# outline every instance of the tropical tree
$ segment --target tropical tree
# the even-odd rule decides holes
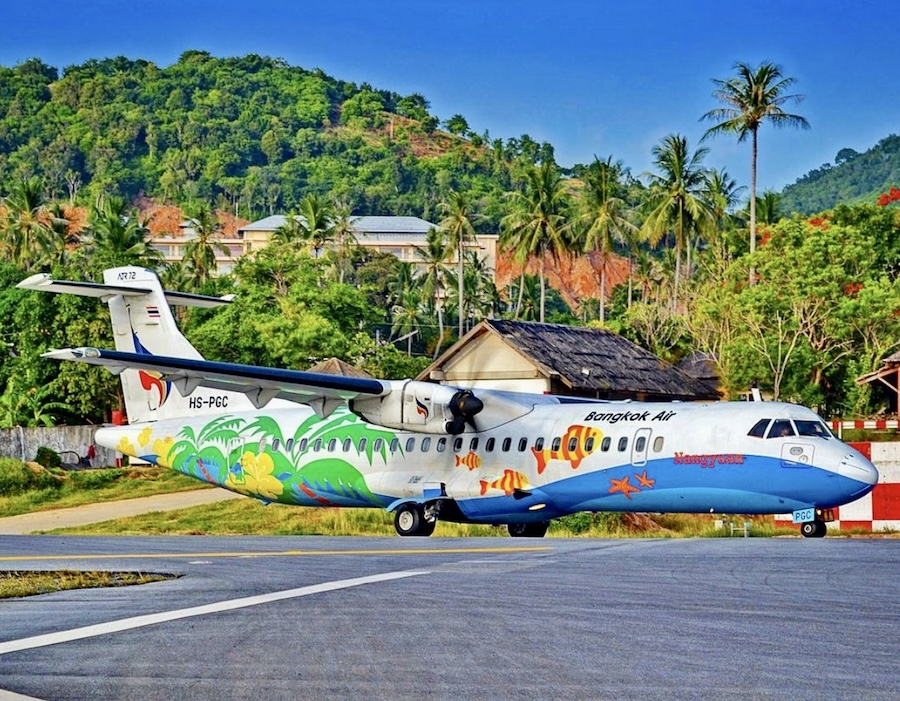
[[[614,242],[625,243],[630,235],[639,229],[630,219],[630,211],[623,197],[624,189],[620,182],[621,164],[613,162],[611,156],[604,161],[595,158],[583,176],[585,187],[579,194],[578,205],[578,214],[575,223],[581,232],[578,236],[583,237],[583,251],[597,251],[601,254],[599,319],[602,323],[605,319],[606,287],[606,276],[608,259],[613,249]]]
[[[334,210],[332,205],[329,201],[315,193],[309,193],[300,200],[300,213],[302,218],[307,240],[312,248],[314,257],[318,258],[322,249],[334,240]]]
[[[448,245],[446,235],[441,229],[431,228],[426,235],[426,247],[413,246],[425,267],[420,278],[423,297],[428,300],[429,307],[436,313],[439,328],[438,339],[433,355],[434,359],[439,355],[444,338],[444,298],[446,294],[448,270],[446,264],[448,256]]]
[[[195,236],[186,244],[183,257],[190,271],[192,281],[195,287],[200,287],[212,277],[217,270],[216,252],[227,255],[230,251],[218,238],[220,234],[220,224],[218,218],[209,206],[201,205],[192,212],[191,223]]]
[[[44,258],[50,245],[55,217],[51,213],[44,198],[41,179],[36,176],[18,181],[4,200],[3,217],[0,221],[0,254],[4,260],[15,263],[26,269]]]
[[[348,262],[351,254],[357,243],[354,232],[352,212],[352,206],[348,201],[339,199],[331,203],[334,215],[332,233],[335,246],[339,282],[344,283]]]
[[[451,255],[455,254],[457,258],[457,277],[459,306],[458,335],[461,339],[464,332],[465,305],[464,286],[464,271],[465,249],[466,244],[474,240],[475,236],[473,222],[478,216],[470,199],[466,194],[451,190],[448,194],[448,199],[440,204],[440,209],[444,216],[438,226],[447,234],[449,241],[447,253]]]
[[[502,223],[507,232],[506,238],[510,243],[515,261],[524,265],[530,255],[538,257],[541,295],[540,312],[540,322],[545,321],[546,299],[545,257],[548,253],[556,260],[569,250],[570,243],[567,238],[566,213],[568,202],[558,167],[552,161],[547,161],[527,169],[523,189],[511,192],[512,211],[504,217]]]
[[[691,154],[686,137],[678,134],[673,134],[665,137],[660,145],[653,147],[654,163],[659,172],[650,174],[651,186],[647,196],[648,212],[642,230],[647,239],[654,246],[665,236],[670,233],[674,236],[675,266],[672,302],[673,308],[677,305],[679,283],[681,268],[681,250],[688,248],[688,267],[690,263],[690,247],[692,236],[708,229],[713,223],[712,213],[704,197],[707,178],[702,162],[709,149],[701,148]]]
[[[713,79],[716,88],[712,94],[724,106],[711,110],[702,116],[701,120],[719,122],[708,129],[703,138],[725,133],[736,134],[740,143],[750,136],[752,141],[751,161],[750,210],[750,254],[756,250],[756,210],[758,130],[765,121],[776,127],[790,126],[808,129],[810,125],[804,117],[786,112],[782,109],[786,104],[803,102],[803,95],[784,94],[797,80],[783,75],[781,66],[765,62],[755,67],[742,62],[736,62],[733,67],[737,74],[727,80]],[[751,284],[753,281],[753,273],[751,269]]]
[[[150,245],[147,239],[148,231],[145,221],[139,218],[137,210],[129,209],[125,199],[117,196],[101,196],[95,203],[91,210],[88,221],[88,227],[84,235],[84,244],[79,251],[85,261],[89,261],[91,269],[102,270],[106,268],[133,265],[155,268],[162,263],[163,257],[161,253]]]

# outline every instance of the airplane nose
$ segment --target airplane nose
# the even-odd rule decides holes
[[[870,486],[874,486],[878,482],[879,474],[874,465],[860,453],[854,452],[844,456],[840,463],[839,472],[842,476],[858,481]]]

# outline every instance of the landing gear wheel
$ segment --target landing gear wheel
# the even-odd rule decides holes
[[[509,533],[510,537],[530,537],[537,538],[544,537],[548,529],[549,522],[538,522],[536,523],[516,523],[508,524],[507,528]]]
[[[419,536],[426,537],[432,534],[436,525],[436,520],[429,521],[425,517],[422,507],[417,504],[403,504],[396,509],[394,523],[396,532],[401,536]]]
[[[801,524],[800,530],[802,535],[807,538],[821,538],[825,536],[827,529],[827,527],[824,521],[814,520],[816,521],[805,522]]]

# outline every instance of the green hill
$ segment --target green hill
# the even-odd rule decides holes
[[[59,70],[33,58],[12,68],[0,67],[0,186],[30,175],[42,176],[49,198],[90,202],[103,191],[133,198],[140,194],[162,201],[186,202],[201,197],[248,219],[294,209],[303,195],[313,191],[346,199],[355,213],[436,216],[435,208],[450,188],[463,190],[486,202],[482,226],[497,227],[503,193],[510,188],[511,172],[518,164],[552,158],[552,146],[536,143],[526,135],[505,141],[471,133],[461,114],[447,119],[444,132],[422,94],[405,95],[335,79],[318,70],[305,70],[268,57],[215,58],[203,51],[187,51],[169,68],[122,57],[92,61]]]
[[[837,153],[834,165],[827,164],[806,174],[795,183],[785,188],[782,194],[781,210],[788,212],[798,212],[804,214],[812,214],[833,208],[837,204],[867,203],[874,204],[880,196],[891,188],[900,185],[900,136],[890,135],[862,154],[850,149],[843,149]]]

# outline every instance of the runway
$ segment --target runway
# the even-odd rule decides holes
[[[179,579],[128,588],[63,592],[24,599],[0,601],[0,689],[38,699],[391,699],[792,699],[891,699],[900,698],[900,595],[900,541],[825,539],[560,540],[270,537],[117,537],[0,536],[0,569],[123,569],[175,573]]]

